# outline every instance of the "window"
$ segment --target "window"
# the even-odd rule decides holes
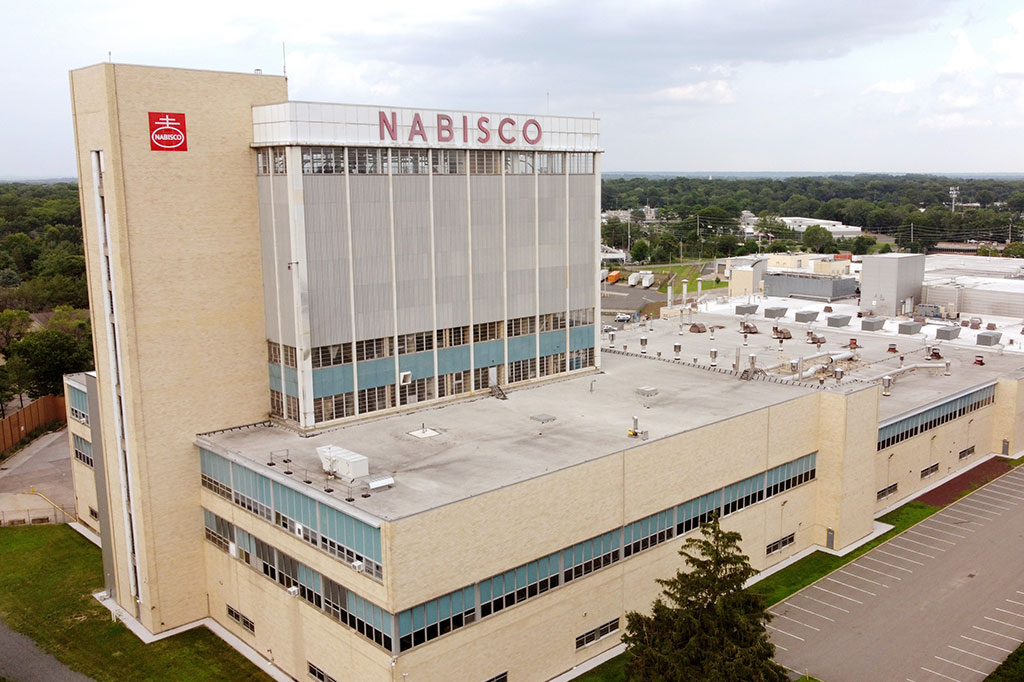
[[[366,389],[360,389],[358,392],[358,405],[360,414],[386,409],[394,405],[394,384],[385,386]]]
[[[509,373],[509,382],[514,383],[536,378],[536,362],[535,358],[529,358],[519,361],[515,361],[508,363]]]
[[[583,349],[573,350],[569,352],[568,366],[569,370],[576,370],[588,368],[594,366],[594,353],[593,348],[587,348]]]
[[[493,175],[500,174],[500,152],[489,150],[469,150],[469,172],[474,175]]]
[[[480,367],[473,370],[474,380],[474,390],[483,390],[492,385],[490,378],[490,372],[492,369],[496,370],[496,378],[494,384],[499,385],[503,384],[504,367],[501,365],[493,367]]]
[[[432,150],[432,162],[434,174],[465,174],[465,152],[460,150],[435,150]]]
[[[928,430],[993,403],[995,398],[995,385],[993,384],[947,401],[918,413],[885,425],[878,430],[877,450],[881,450],[918,435]]]
[[[392,149],[392,172],[395,174],[428,174],[430,171],[430,150],[424,149]]]
[[[272,389],[270,391],[270,412],[271,416],[282,418],[284,417],[284,401],[283,394]]]
[[[539,359],[539,375],[543,377],[566,371],[566,356],[563,352],[548,356],[544,356]]]
[[[674,509],[668,509],[627,525],[623,528],[623,556],[627,557],[667,541],[675,536],[675,529],[673,515]]]
[[[94,520],[98,520],[99,516],[98,511],[92,507],[88,507],[88,512],[90,517]]]
[[[468,371],[461,371],[453,373],[442,375],[438,377],[438,398],[455,395],[466,392],[467,386]]]
[[[937,472],[939,467],[939,463],[935,463],[921,470],[921,478],[923,479],[928,477]]]
[[[67,387],[68,400],[70,408],[70,416],[80,422],[87,425],[89,424],[88,405],[88,396],[86,392],[68,384]]]
[[[301,153],[302,157],[302,174],[343,174],[345,170],[343,149],[335,147],[302,147]]]
[[[576,649],[582,648],[606,636],[619,630],[619,617],[614,620],[606,623],[577,637],[576,640]]]
[[[501,334],[503,325],[499,320],[495,322],[478,323],[473,326],[473,339],[474,343],[478,343],[502,338]]]
[[[321,398],[316,398],[313,400],[314,408],[314,423],[320,423],[355,415],[355,404],[354,393],[349,392]]]
[[[537,172],[540,174],[563,174],[563,154],[560,152],[537,152],[536,159]]]
[[[532,175],[534,172],[534,154],[531,152],[506,152],[505,157],[505,174],[525,174]]]
[[[90,467],[94,467],[94,462],[92,452],[91,443],[77,435],[73,434],[73,446],[75,458]]]
[[[566,582],[576,579],[620,560],[619,545],[619,531],[612,531],[562,550],[563,571],[562,579]]]
[[[316,347],[311,350],[311,357],[312,369],[317,369],[347,364],[352,362],[352,343],[343,343],[324,346]]]
[[[287,411],[286,418],[292,420],[297,421],[299,417],[298,398],[290,395],[285,398]]]
[[[469,341],[469,326],[462,326],[445,329],[441,329],[436,331],[437,343],[437,348],[444,348],[455,347],[467,344]]]
[[[766,546],[766,555],[770,555],[781,550],[786,547],[793,544],[795,540],[795,534],[792,533],[771,543]]]
[[[483,682],[508,682],[508,675],[507,671],[505,671]]]
[[[479,583],[479,591],[481,603],[480,610],[481,617],[485,617],[545,592],[559,585],[559,553],[555,553],[484,580]]]
[[[400,385],[398,390],[399,398],[399,404],[404,405],[413,404],[434,398],[433,397],[433,377],[426,377],[412,381],[408,384]]]
[[[228,617],[235,621],[251,633],[254,633],[254,624],[252,620],[242,614],[236,609],[230,605],[226,605],[227,613]]]
[[[702,524],[710,521],[715,514],[720,512],[722,496],[722,490],[719,489],[684,503],[676,508],[677,514],[677,534],[681,535],[697,528]]]
[[[881,500],[896,493],[898,489],[898,483],[894,483],[877,492],[876,499],[880,501]]]
[[[283,363],[285,367],[293,368],[293,369],[297,367],[297,357],[296,348],[292,346],[284,345],[282,346],[283,356]]]
[[[208,540],[223,551],[227,552],[229,548],[229,544],[234,541],[234,528],[233,524],[203,508],[205,529],[205,535]]]
[[[536,318],[532,316],[509,319],[506,324],[506,336],[510,338],[527,335],[535,333],[536,325]]]
[[[593,174],[594,170],[594,161],[592,153],[587,153],[571,152],[567,154],[568,160],[568,170],[569,174]]]
[[[348,148],[348,172],[351,174],[387,174],[388,170],[387,166],[388,162],[388,150],[383,150],[376,148]]]
[[[286,148],[282,147],[274,147],[270,149],[271,161],[272,174],[286,174],[287,170],[286,157]]]
[[[398,355],[429,351],[433,349],[433,344],[434,332],[421,332],[412,334],[399,335],[397,342]]]
[[[450,593],[419,605],[398,614],[399,650],[404,651],[469,624],[475,621],[475,589],[471,586]]]
[[[566,328],[566,314],[563,312],[557,312],[540,315],[539,319],[541,332],[558,330]]]
[[[355,352],[357,361],[365,361],[380,358],[391,357],[390,337],[382,337],[380,338],[363,340],[355,342]]]
[[[257,171],[257,175],[266,175],[270,174],[270,150],[267,148],[261,148],[256,150]]]
[[[337,682],[335,678],[327,674],[321,669],[307,660],[308,674],[311,678],[321,681],[319,682]]]
[[[765,473],[766,498],[771,497],[810,480],[814,479],[816,475],[816,452],[774,468]]]
[[[268,348],[268,362],[272,364],[281,364],[281,345],[276,342],[268,340],[267,342]]]
[[[569,326],[572,327],[590,325],[594,323],[594,308],[583,308],[569,311]]]
[[[975,450],[975,446],[973,445],[959,452],[959,459],[964,459],[974,454]]]

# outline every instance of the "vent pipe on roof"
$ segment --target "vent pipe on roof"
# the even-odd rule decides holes
[[[681,342],[676,342],[673,344],[674,360],[678,361],[680,360],[681,346]]]
[[[748,346],[748,334],[744,332],[743,337],[743,346]]]
[[[713,348],[710,351],[710,367],[717,367],[717,357],[718,353],[717,349]]]
[[[945,363],[945,368],[944,375],[946,376],[950,376],[951,372],[950,370],[951,364],[950,360],[946,359],[944,365]]]
[[[638,432],[638,418],[637,416],[633,416],[632,421],[633,426],[632,429],[634,433]]]
[[[893,382],[893,378],[887,374],[886,376],[882,377],[882,384],[883,388],[882,393],[883,396],[891,396],[891,387]]]
[[[842,379],[845,371],[841,368],[836,368],[834,371],[834,377],[838,384]]]
[[[756,370],[756,361],[757,357],[755,353],[751,353],[748,357],[749,357],[749,366],[751,370]]]
[[[615,331],[610,331],[609,334],[609,347],[611,348],[615,348]]]
[[[741,349],[737,347],[735,351],[735,358],[733,364],[733,371],[739,371],[740,366],[741,362]]]
[[[640,339],[641,350],[641,354],[647,354],[647,342],[648,340],[646,336],[641,336]]]

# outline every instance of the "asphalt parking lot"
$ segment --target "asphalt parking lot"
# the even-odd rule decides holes
[[[1024,472],[1016,468],[770,609],[776,617],[769,626],[778,662],[796,672],[807,673],[826,682],[862,682],[868,680],[894,680],[900,682],[981,682],[1024,640],[1024,496]]]

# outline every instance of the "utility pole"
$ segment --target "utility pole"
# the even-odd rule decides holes
[[[951,212],[955,212],[955,208],[956,198],[959,194],[960,191],[958,186],[951,186],[949,189],[949,194],[952,200],[951,205]]]
[[[911,222],[910,227],[910,242],[913,243],[914,241],[914,226],[913,222]]]

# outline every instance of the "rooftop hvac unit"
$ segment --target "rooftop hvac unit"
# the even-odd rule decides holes
[[[339,446],[328,445],[318,447],[317,452],[321,460],[323,472],[331,476],[341,476],[349,479],[353,479],[368,476],[368,460],[365,456],[357,454]]]

